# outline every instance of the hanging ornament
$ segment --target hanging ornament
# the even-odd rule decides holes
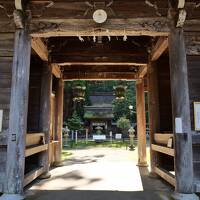
[[[78,102],[86,100],[85,99],[85,91],[86,87],[78,85],[78,86],[73,87],[73,101],[77,101]]]
[[[97,23],[101,24],[105,22],[107,19],[107,14],[105,10],[101,9],[98,9],[94,11],[93,16],[93,20]]]
[[[123,85],[124,84],[120,84],[118,85],[113,87],[115,91],[115,93],[116,99],[123,100],[125,97],[125,93],[127,86]]]

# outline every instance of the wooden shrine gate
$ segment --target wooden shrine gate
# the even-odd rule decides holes
[[[2,126],[0,130],[0,192],[5,193],[0,199],[23,199],[23,187],[39,176],[46,178],[50,177],[49,168],[51,164],[59,165],[61,161],[63,92],[63,81],[80,79],[87,80],[135,80],[137,85],[138,149],[139,147],[138,166],[146,166],[145,115],[145,105],[144,92],[148,90],[150,131],[151,141],[151,172],[159,175],[175,187],[174,199],[199,199],[194,193],[200,191],[200,170],[200,143],[198,131],[198,122],[194,116],[193,103],[200,100],[200,83],[199,79],[200,47],[200,10],[199,2],[180,0],[172,1],[160,0],[152,1],[131,0],[101,1],[51,1],[35,0],[25,1],[21,0],[9,1],[0,0],[0,105],[0,111],[3,111]],[[100,12],[100,18],[96,15],[95,11]],[[54,109],[55,119],[51,116]]]

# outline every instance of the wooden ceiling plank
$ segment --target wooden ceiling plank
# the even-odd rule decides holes
[[[160,37],[157,41],[155,45],[153,46],[151,54],[151,61],[155,61],[158,60],[159,57],[165,52],[168,47],[168,37]]]

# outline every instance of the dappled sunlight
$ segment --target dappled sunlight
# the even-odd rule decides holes
[[[42,180],[30,188],[30,190],[61,190],[65,189],[78,190],[90,190],[119,191],[143,191],[142,181],[138,167],[136,165],[135,157],[136,151],[132,152],[123,149],[97,148],[92,150],[75,150],[69,152],[74,156],[70,156],[67,161],[64,162],[64,166],[51,170],[52,177],[48,180]]]
[[[148,167],[138,167],[137,164],[137,148],[133,151],[126,150],[125,148],[118,149],[110,148],[94,148],[92,149],[71,150],[68,152],[72,155],[64,162],[64,166],[52,169],[51,171],[52,177],[46,180],[40,180],[30,188],[26,193],[27,199],[41,200],[40,198],[44,199],[57,198],[58,195],[60,200],[66,199],[66,196],[73,196],[73,198],[87,199],[91,199],[91,195],[96,199],[108,199],[110,195],[110,200],[115,196],[116,199],[123,199],[127,197],[129,199],[146,199],[146,195],[150,197],[149,199],[160,200],[168,200],[169,188],[158,179],[149,177],[149,171]],[[149,154],[149,148],[147,148],[147,154]],[[147,155],[148,161],[151,158]]]

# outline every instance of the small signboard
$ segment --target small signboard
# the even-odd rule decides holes
[[[200,102],[194,102],[194,123],[195,129],[196,131],[200,131]]]
[[[99,141],[106,140],[106,135],[93,135],[93,140],[97,141],[98,140]]]
[[[115,134],[115,139],[122,139],[122,134]]]
[[[3,118],[3,110],[0,110],[0,132],[2,132]]]

